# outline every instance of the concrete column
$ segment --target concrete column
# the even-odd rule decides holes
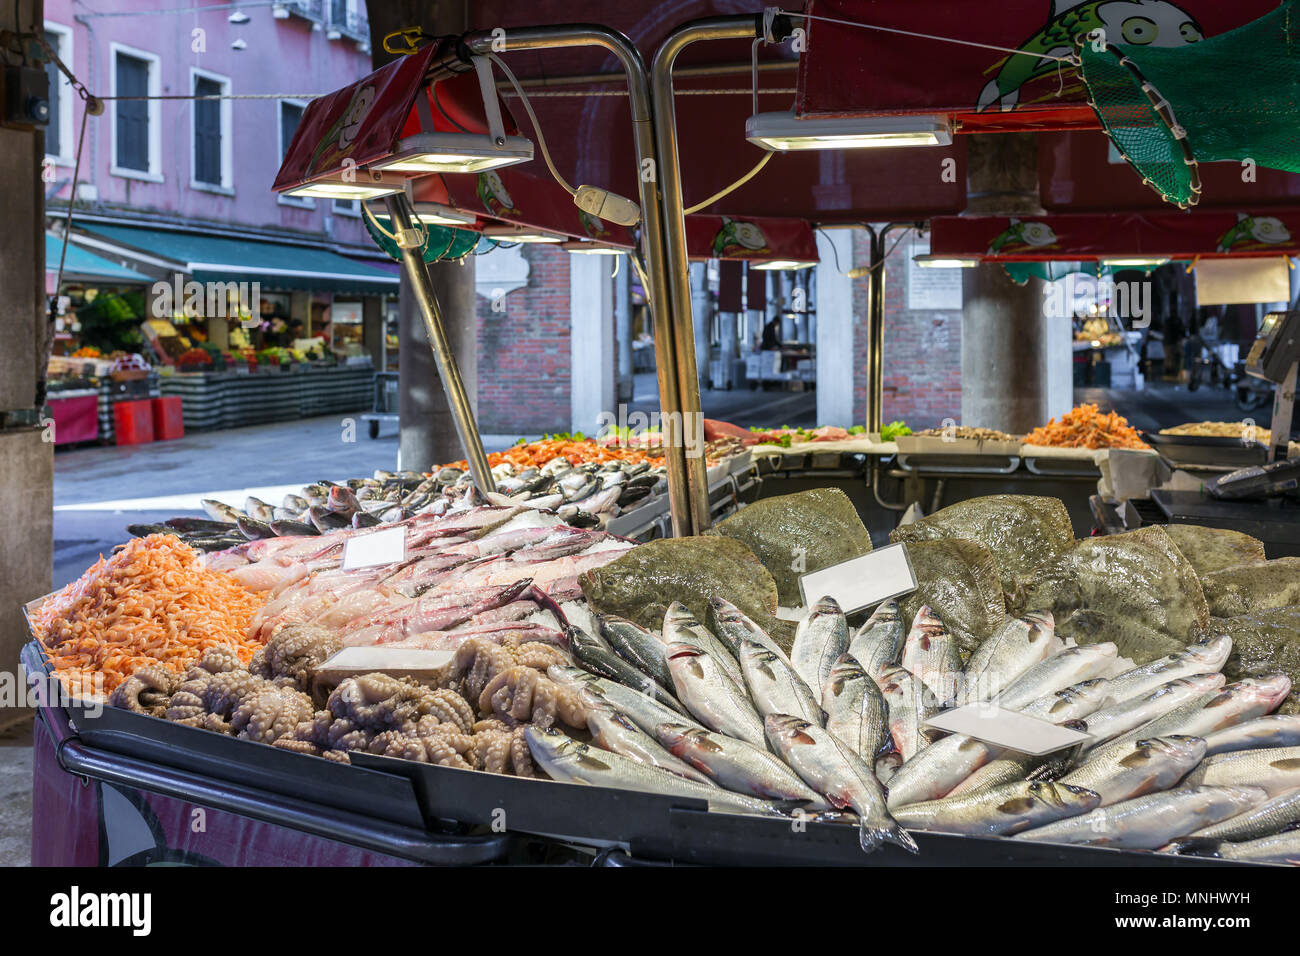
[[[719,358],[723,365],[725,382],[728,387],[734,387],[736,383],[733,374],[737,352],[737,324],[738,314],[734,312],[719,312]]]
[[[963,270],[962,387],[962,424],[1022,433],[1046,421],[1049,389],[1048,360],[1070,362],[1070,353],[1055,357],[1048,349],[1042,280],[1034,279],[1018,287],[998,264]],[[968,215],[1003,215],[1021,218],[1043,214],[1038,193],[1037,142],[1033,133],[971,135],[968,139]]]
[[[853,313],[853,282],[845,273],[852,268],[853,231],[847,229],[817,230],[816,237],[820,264],[816,270],[815,297],[818,319],[816,326],[817,422],[845,427],[854,424],[853,403],[855,369],[853,358],[854,325],[859,319]]]
[[[634,396],[634,374],[632,336],[632,267],[629,255],[618,258],[619,270],[615,283],[616,289],[615,314],[617,361],[616,391],[618,403],[630,403]]]
[[[407,278],[403,272],[400,287],[399,357],[400,469],[426,470],[435,465],[463,459],[465,454],[459,440],[419,311]],[[473,257],[468,257],[462,265],[453,261],[428,264],[432,286],[441,306],[445,328],[467,392],[476,408],[477,382],[477,327]]]
[[[713,312],[713,300],[709,293],[708,272],[707,262],[690,263],[690,280],[695,339],[697,369],[701,390],[706,390],[710,385],[711,335]]]
[[[608,261],[601,255],[571,255],[569,259],[571,332],[570,337],[570,407],[571,431],[593,434],[600,423],[602,412],[615,413],[615,376],[617,361],[615,353],[613,287]]]
[[[363,328],[362,345],[370,354],[374,368],[378,371],[383,371],[384,327],[383,296],[364,296],[362,300],[362,310]]]

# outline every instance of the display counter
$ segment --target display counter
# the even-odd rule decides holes
[[[292,420],[331,413],[367,409],[372,405],[374,369],[367,365],[319,367],[300,365],[274,370],[177,373],[162,379],[160,392],[165,396],[179,396],[183,402],[185,429],[190,430],[225,428]]]

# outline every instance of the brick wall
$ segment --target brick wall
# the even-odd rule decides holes
[[[478,323],[478,424],[482,433],[533,436],[545,432],[568,431],[570,416],[570,309],[569,252],[549,245],[526,245],[522,253],[531,266],[527,285],[505,296],[505,312],[493,312],[490,299],[476,295]]]
[[[887,238],[887,247],[896,249],[886,260],[882,422],[903,419],[915,430],[939,425],[946,416],[960,422],[961,400],[961,311],[913,311],[907,308],[906,257],[911,235],[894,230]],[[865,420],[867,395],[867,345],[868,283],[865,279],[853,283],[855,383],[854,388],[854,421]],[[855,231],[854,262],[869,262],[869,240],[864,232]]]

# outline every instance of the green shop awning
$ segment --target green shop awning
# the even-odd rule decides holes
[[[120,285],[136,285],[154,281],[145,275],[89,251],[74,244],[69,245],[63,265],[63,282],[91,282]],[[46,233],[45,238],[45,254],[46,270],[50,277],[49,282],[55,281],[63,251],[63,242],[59,237]]]
[[[391,294],[396,292],[399,280],[396,275],[325,249],[275,242],[98,223],[82,225],[83,230],[93,237],[123,248],[177,264],[177,268],[198,281],[236,281],[259,282],[265,290],[299,290],[364,294]]]

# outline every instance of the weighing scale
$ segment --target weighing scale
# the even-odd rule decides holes
[[[1297,364],[1300,360],[1300,310],[1269,313],[1265,318],[1245,361],[1245,370],[1251,376],[1276,383],[1270,445],[1267,458],[1269,462],[1286,459],[1293,417],[1297,376]]]

